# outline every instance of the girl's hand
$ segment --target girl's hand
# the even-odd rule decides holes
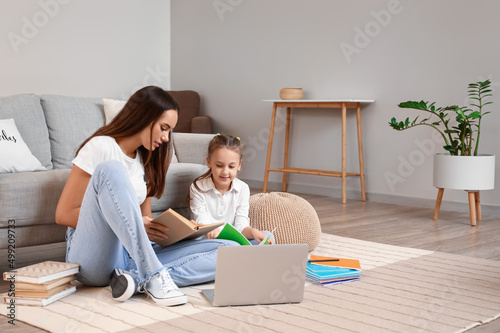
[[[251,232],[254,239],[259,243],[261,243],[264,239],[268,238],[266,237],[268,236],[259,230],[254,228]],[[272,240],[270,238],[267,244],[272,244]]]
[[[143,216],[143,220],[145,229],[147,233],[149,240],[154,241],[158,240],[162,240],[166,238],[168,238],[168,236],[165,232],[169,231],[169,228],[163,225],[158,223],[152,222],[152,218],[148,216]]]
[[[222,231],[218,228],[215,229],[206,234],[206,238],[209,239],[216,239],[220,233]]]

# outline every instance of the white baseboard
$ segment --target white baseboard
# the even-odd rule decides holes
[[[434,209],[436,200],[403,196],[367,192],[366,195],[368,201],[417,207]],[[341,188],[335,188],[312,185],[300,184],[288,184],[287,191],[294,193],[299,193],[319,195],[337,198],[341,198]],[[443,200],[441,204],[440,210],[446,211],[469,212],[469,205],[465,202],[456,202]],[[481,204],[481,210],[483,215],[500,215],[500,206]],[[357,190],[347,189],[347,200],[361,200],[361,191]],[[263,189],[263,181],[253,180],[244,180],[252,189]],[[282,182],[268,182],[268,191],[282,191]]]

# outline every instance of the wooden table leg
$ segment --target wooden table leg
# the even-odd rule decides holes
[[[437,220],[438,218],[438,216],[442,199],[444,192],[444,188],[439,188],[434,212],[433,220]]]
[[[480,202],[480,192],[478,191],[476,192],[475,193],[475,204],[477,220],[482,220],[482,216]]]
[[[346,112],[347,106],[346,108],[346,103],[342,103],[342,169],[341,173],[342,179],[342,203],[345,204],[346,202]]]
[[[285,142],[284,163],[285,170],[288,166],[288,160],[289,144],[290,124],[291,108],[289,107],[287,108],[286,127]],[[287,173],[283,171],[283,192],[286,192],[287,188]]]
[[[366,201],[365,183],[364,170],[363,150],[362,139],[361,115],[361,110],[360,103],[358,103],[357,106],[356,116],[357,120],[358,148],[359,159],[360,177],[361,189],[362,201]]]
[[[271,126],[270,130],[268,147],[266,165],[264,181],[263,190],[264,194],[267,190],[268,180],[270,164],[272,148],[274,131],[276,117],[277,109],[277,104],[273,102],[273,109],[271,121]]]
[[[476,226],[476,219],[475,200],[475,192],[468,192],[469,207],[470,213],[471,226]]]

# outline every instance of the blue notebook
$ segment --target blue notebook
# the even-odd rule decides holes
[[[326,266],[316,265],[311,263],[307,263],[307,276],[315,280],[329,280],[352,279],[359,278],[360,274],[360,270],[356,269],[351,269],[347,268]]]

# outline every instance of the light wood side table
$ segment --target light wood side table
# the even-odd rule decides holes
[[[283,192],[286,192],[287,184],[287,173],[294,173],[325,176],[342,178],[342,203],[346,203],[346,177],[355,176],[360,177],[361,187],[362,201],[366,201],[365,183],[364,176],[364,166],[362,144],[361,113],[361,104],[374,102],[374,100],[342,99],[330,99],[328,100],[262,100],[265,102],[273,102],[273,108],[267,155],[263,192],[267,192],[268,178],[270,171],[283,173]],[[293,168],[288,166],[288,160],[290,129],[290,122],[291,110],[297,108],[307,108],[309,109],[318,108],[341,109],[342,115],[342,171],[333,171],[313,169],[309,169]],[[360,173],[347,172],[346,167],[346,121],[348,108],[356,110],[359,165]],[[278,108],[286,108],[287,112],[285,141],[284,162],[283,168],[270,168],[271,155],[272,149],[276,118]]]

